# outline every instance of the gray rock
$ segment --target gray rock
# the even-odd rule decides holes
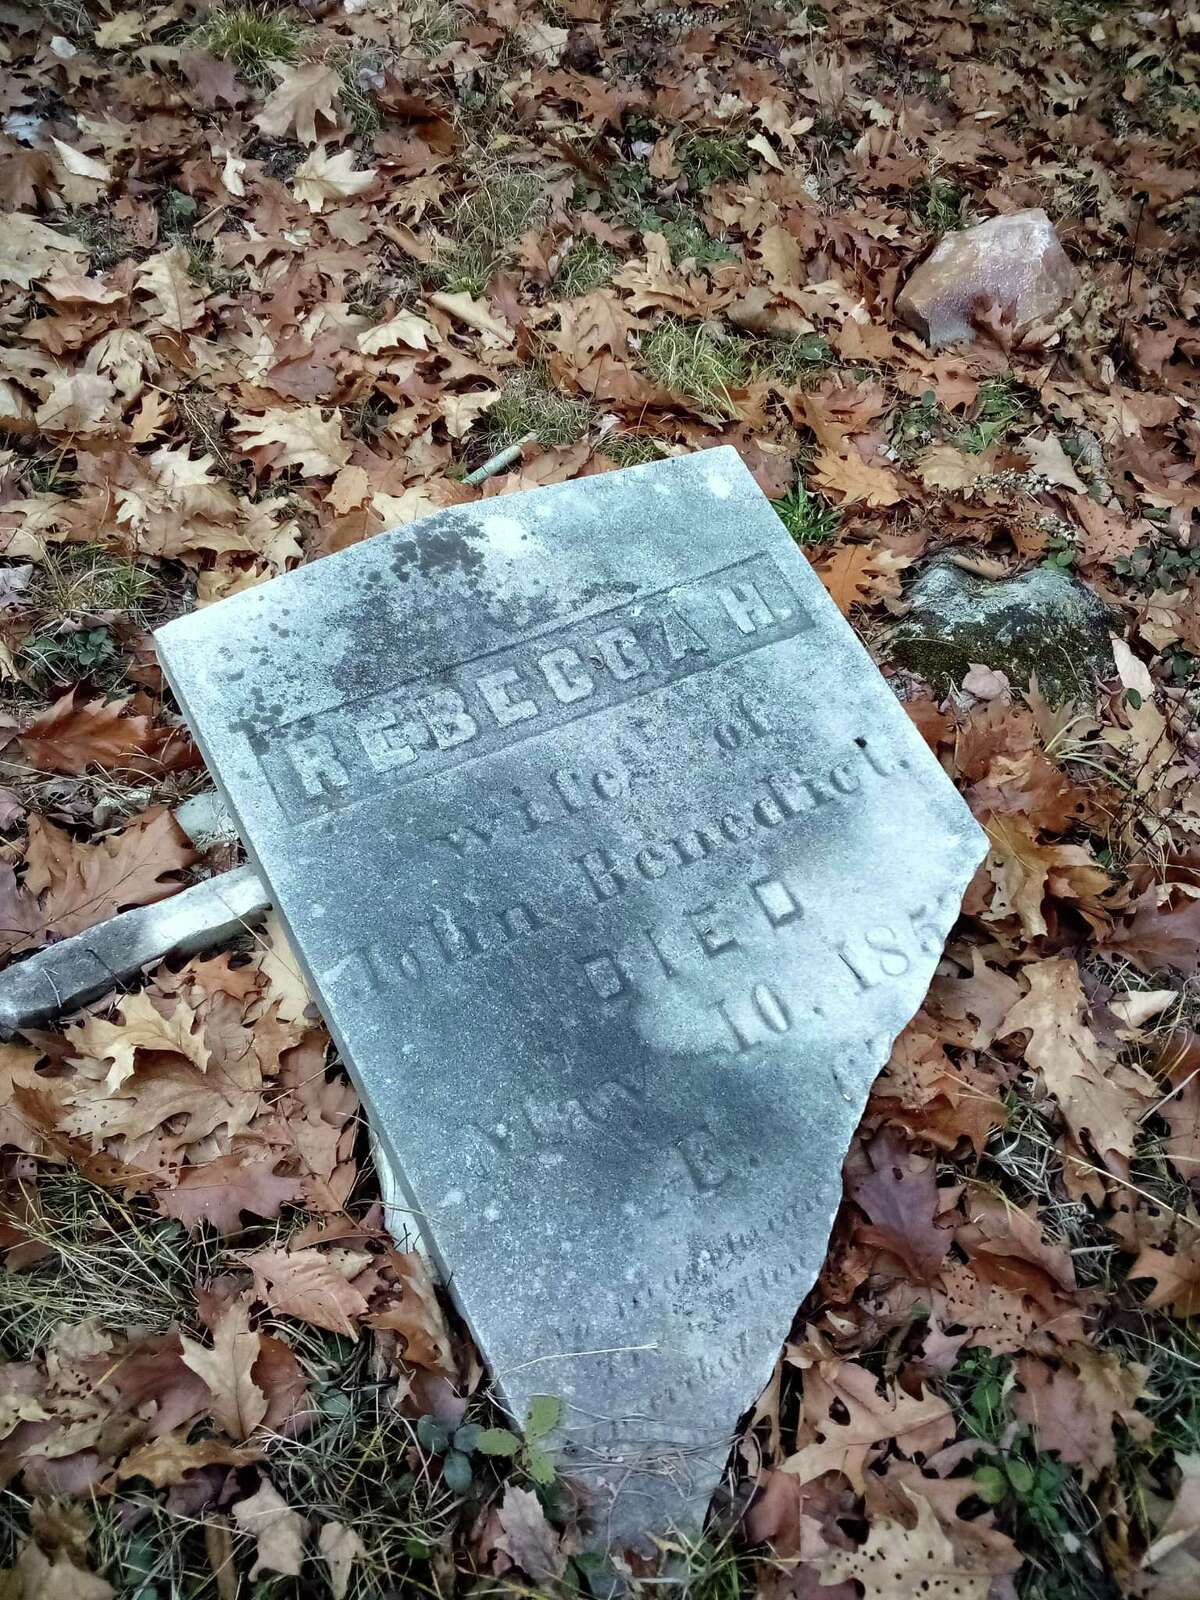
[[[702,1518],[740,1416],[767,1379],[797,1307],[820,1269],[841,1191],[841,1161],[873,1078],[924,994],[985,838],[734,452],[723,449],[465,506],[371,540],[170,624],[157,637],[166,671],[276,904],[429,1248],[491,1367],[496,1391],[518,1421],[538,1392],[565,1399],[565,1461],[591,1493],[600,1544]]]
[[[201,849],[207,849],[215,845],[238,843],[236,827],[215,790],[208,789],[192,795],[175,809],[175,817],[191,841]]]
[[[246,866],[197,884],[153,905],[125,912],[34,954],[0,973],[0,1034],[7,1035],[72,1010],[112,990],[139,972],[144,965],[171,953],[190,954],[219,944],[262,918],[270,904],[266,890],[254,871]]]
[[[1096,681],[1114,671],[1110,637],[1114,622],[1108,609],[1089,587],[1056,567],[1038,567],[1009,580],[990,580],[967,572],[951,562],[935,562],[916,580],[908,596],[912,608],[890,637],[891,660],[944,689],[957,685],[974,662],[1004,672],[1011,682],[1026,686],[1034,673],[1042,691],[1053,703],[1068,699],[1092,702]]]
[[[1013,307],[1015,326],[1053,318],[1076,291],[1077,276],[1045,211],[1037,208],[994,217],[972,228],[946,234],[928,258],[916,268],[896,299],[896,313],[935,347],[976,337],[973,314],[992,307]]]

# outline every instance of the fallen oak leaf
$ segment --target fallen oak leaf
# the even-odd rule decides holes
[[[895,1442],[904,1454],[931,1453],[952,1438],[956,1429],[953,1414],[946,1400],[929,1392],[913,1397],[897,1387],[880,1394],[875,1375],[852,1361],[821,1360],[805,1374],[801,1422],[797,1434],[801,1447],[782,1463],[782,1470],[808,1483],[831,1469],[844,1473],[859,1494],[863,1491],[868,1456],[885,1442]]]
[[[1189,1249],[1177,1248],[1174,1255],[1156,1247],[1143,1247],[1128,1274],[1129,1280],[1152,1279],[1156,1284],[1142,1303],[1148,1309],[1165,1309],[1174,1317],[1184,1319],[1200,1315],[1200,1252],[1193,1243]]]
[[[515,335],[507,322],[495,316],[484,302],[474,299],[466,292],[453,293],[438,291],[429,296],[429,303],[444,311],[454,319],[481,332],[488,338],[498,340],[501,345],[512,345]]]
[[[343,1600],[348,1590],[353,1564],[365,1556],[366,1552],[361,1539],[355,1530],[338,1521],[328,1521],[322,1525],[318,1538],[318,1548],[329,1569],[329,1585],[335,1600]]]
[[[109,702],[98,699],[79,706],[76,701],[77,685],[33,718],[18,739],[24,758],[37,770],[79,775],[90,765],[113,766],[132,753],[146,754],[151,743],[150,720],[144,715],[123,715],[134,696]]]
[[[1076,962],[1063,956],[1030,963],[1022,970],[1030,985],[1027,994],[1014,1006],[996,1032],[998,1039],[1026,1029],[1031,1034],[1024,1053],[1028,1062],[1041,1073],[1046,1086],[1058,1104],[1069,1127],[1077,1137],[1086,1133],[1102,1157],[1111,1152],[1126,1158],[1132,1157],[1143,1115],[1159,1096],[1152,1081],[1139,1069],[1107,1056],[1085,1019],[1086,1002]]]
[[[913,1530],[887,1518],[879,1517],[870,1524],[866,1543],[852,1551],[835,1551],[819,1561],[821,1586],[852,1581],[862,1584],[864,1600],[920,1600],[935,1594],[942,1600],[987,1600],[995,1576],[1014,1571],[1020,1560],[1016,1552],[988,1557],[977,1549],[960,1555],[944,1531],[928,1500],[902,1485],[918,1516]]]
[[[168,1018],[156,1008],[149,995],[143,992],[121,998],[120,1007],[121,1022],[117,1023],[93,1016],[64,1030],[65,1036],[80,1055],[114,1062],[103,1085],[106,1094],[115,1094],[135,1070],[135,1053],[138,1049],[175,1053],[188,1059],[202,1072],[207,1071],[211,1057],[202,1032],[194,1032],[195,1014],[183,1000],[177,1000],[172,1015]]]
[[[225,1305],[212,1324],[213,1344],[207,1347],[181,1333],[182,1361],[206,1384],[212,1397],[211,1415],[219,1427],[232,1438],[242,1441],[248,1438],[263,1420],[268,1410],[268,1398],[252,1378],[252,1370],[260,1352],[260,1334],[249,1325],[249,1295],[244,1295]]]
[[[1188,896],[1178,905],[1173,905],[1170,900],[1160,901],[1157,889],[1153,886],[1133,903],[1133,917],[1119,924],[1104,940],[1105,946],[1122,953],[1144,971],[1151,972],[1168,966],[1192,978],[1200,975],[1200,898]]]
[[[40,896],[44,937],[66,938],[131,907],[156,903],[184,887],[179,881],[163,881],[191,864],[198,855],[167,808],[155,807],[129,820],[123,830],[92,845],[78,842],[40,816],[30,816],[25,891]]]
[[[893,472],[864,463],[856,451],[851,446],[843,453],[836,453],[827,448],[819,453],[813,462],[813,473],[816,484],[824,493],[837,495],[844,504],[863,503],[871,507],[886,507],[898,503],[903,496],[899,482]]]
[[[338,1269],[350,1252],[323,1253],[315,1249],[307,1248],[295,1251],[264,1249],[241,1258],[254,1275],[256,1293],[277,1313],[295,1316],[314,1325],[356,1339],[358,1335],[356,1321],[368,1312],[368,1302],[348,1280],[346,1272]],[[359,1256],[352,1263],[356,1272],[366,1264]]]
[[[536,1583],[554,1582],[565,1570],[566,1556],[561,1549],[558,1536],[548,1522],[536,1494],[509,1483],[496,1516],[503,1531],[496,1540],[496,1547],[502,1550]]]
[[[159,1192],[156,1197],[160,1211],[182,1223],[193,1234],[205,1222],[223,1235],[240,1229],[242,1211],[270,1221],[279,1215],[282,1205],[300,1200],[304,1191],[299,1175],[275,1175],[276,1157],[245,1163],[235,1154],[228,1154],[182,1170],[176,1188]]]
[[[409,310],[401,310],[385,321],[359,334],[356,343],[362,354],[375,355],[383,351],[400,347],[425,352],[431,344],[440,344],[440,336],[437,330],[428,320]]]
[[[816,568],[817,575],[842,614],[847,615],[857,606],[868,602],[875,575],[872,569],[881,550],[880,545],[847,543],[840,546],[831,557]]]
[[[239,419],[234,431],[243,437],[243,447],[247,453],[260,450],[268,452],[271,464],[285,467],[298,466],[306,477],[334,476],[349,461],[350,447],[341,434],[341,410],[335,409],[327,419],[316,405],[267,410],[259,416],[237,413]]]
[[[176,332],[184,332],[194,327],[204,315],[204,301],[188,269],[188,257],[182,245],[176,244],[168,250],[149,257],[138,270],[137,287],[152,297],[148,308],[155,321]]]

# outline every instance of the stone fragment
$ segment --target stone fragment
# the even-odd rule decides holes
[[[1077,276],[1044,209],[1032,208],[992,218],[969,229],[947,233],[927,259],[916,268],[897,297],[896,312],[934,347],[974,339],[978,330],[973,319],[980,312],[1011,309],[1015,327],[1053,318],[1074,293]]]
[[[117,987],[148,963],[170,954],[191,954],[218,944],[261,919],[270,905],[264,886],[252,869],[245,866],[193,886],[155,904],[125,912],[17,962],[0,973],[0,1033],[5,1035],[67,1012]]]
[[[1042,693],[1051,701],[1075,700],[1091,704],[1097,680],[1114,673],[1110,637],[1114,621],[1107,607],[1090,588],[1057,567],[1041,566],[1011,579],[993,580],[970,573],[950,561],[937,561],[914,582],[908,597],[911,609],[890,634],[890,659],[944,690],[960,685],[973,664],[1003,672],[1011,682],[1026,686],[1035,674]]]
[[[590,1496],[599,1544],[701,1520],[740,1415],[767,1380],[796,1308],[819,1272],[841,1193],[841,1162],[873,1079],[924,994],[986,840],[736,454],[727,448],[444,510],[168,624],[157,637],[166,672],[272,898],[426,1240],[518,1425],[535,1394],[556,1394],[567,1407],[557,1447]]]

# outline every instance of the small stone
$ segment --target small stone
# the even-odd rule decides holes
[[[1054,317],[1075,291],[1077,276],[1044,209],[1032,208],[992,218],[974,227],[946,235],[931,254],[912,274],[895,301],[898,315],[935,347],[976,338],[974,318],[986,310],[1012,308],[1016,327]]]
[[[982,666],[1004,674],[1025,687],[1035,674],[1042,693],[1053,703],[1069,700],[1092,701],[1096,679],[1114,672],[1110,641],[1113,621],[1106,606],[1087,586],[1056,567],[1038,567],[1015,578],[997,581],[978,576],[944,560],[931,565],[914,584],[909,596],[911,610],[893,631],[890,643],[891,660],[947,691]]]

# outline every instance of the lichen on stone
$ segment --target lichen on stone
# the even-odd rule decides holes
[[[1092,590],[1060,569],[1043,566],[1007,580],[990,580],[971,573],[948,560],[932,564],[911,588],[909,613],[893,630],[887,647],[892,661],[944,691],[959,684],[971,665],[979,663],[1004,673],[1012,683],[1026,688],[1034,675],[1042,693],[1053,703],[1094,700],[1096,682],[1114,671],[1110,637],[1113,625],[1109,610]]]

